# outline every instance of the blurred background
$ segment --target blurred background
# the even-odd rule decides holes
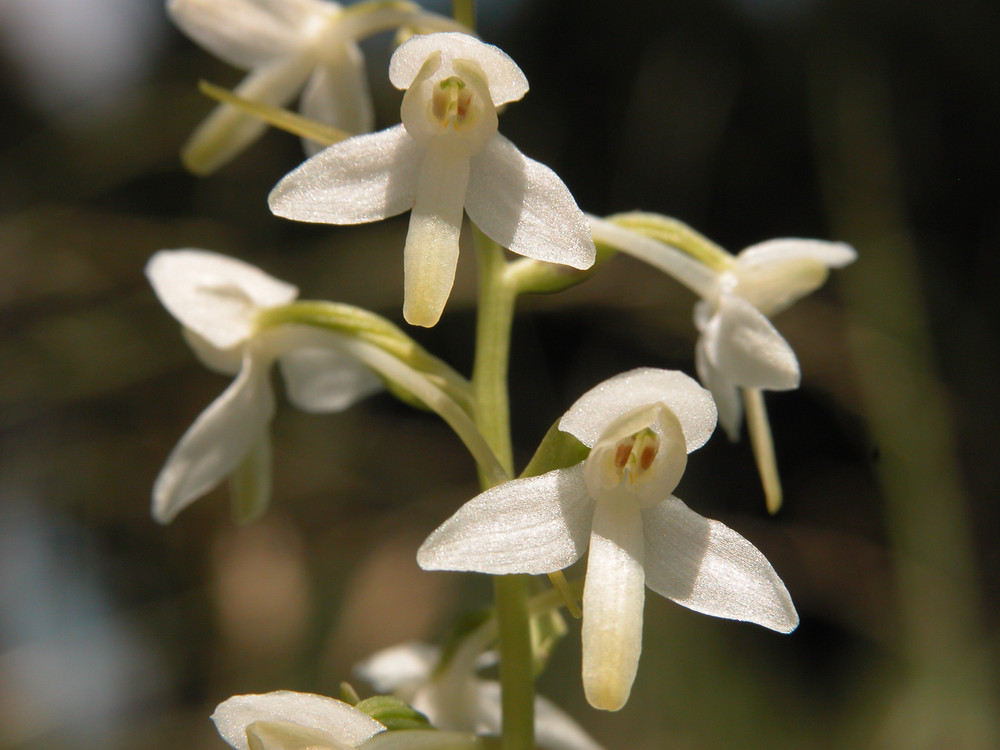
[[[526,153],[556,169],[585,210],[599,214],[641,209],[679,217],[731,250],[781,235],[847,240],[861,258],[775,321],[802,363],[803,388],[767,396],[787,500],[778,517],[767,517],[748,443],[729,444],[721,433],[693,457],[677,494],[702,514],[720,519],[756,543],[783,576],[803,620],[792,636],[696,615],[654,595],[647,598],[644,652],[632,699],[618,715],[587,708],[579,682],[579,636],[575,622],[539,685],[611,748],[989,748],[999,746],[996,678],[1000,603],[997,290],[1000,238],[1000,66],[998,9],[986,0],[718,0],[616,3],[522,0],[480,4],[480,32],[521,64],[532,91],[503,114],[500,129]],[[228,382],[197,363],[143,277],[144,262],[159,248],[202,247],[237,256],[301,287],[302,296],[358,303],[400,322],[404,219],[351,229],[301,225],[273,218],[264,199],[275,182],[303,159],[298,139],[275,131],[211,178],[193,178],[179,165],[178,149],[212,105],[195,90],[200,78],[231,88],[243,77],[180,35],[155,0],[3,0],[0,4],[0,731],[0,747],[17,749],[224,748],[207,716],[232,694],[288,689],[334,694],[351,675],[352,664],[379,648],[410,640],[440,641],[460,611],[489,602],[490,589],[483,577],[420,572],[413,555],[425,536],[477,490],[473,465],[446,426],[381,394],[340,415],[312,416],[281,407],[274,422],[274,505],[262,522],[237,528],[221,488],[161,528],[149,517],[149,488],[173,444]],[[629,367],[658,366],[693,372],[692,294],[628,258],[615,258],[592,280],[562,295],[524,299],[516,322],[512,368],[515,438],[521,467],[547,428],[586,388]],[[473,252],[463,253],[455,292],[439,327],[410,333],[465,373],[471,362],[475,268]],[[389,38],[364,44],[381,128],[397,122],[400,94],[386,82]]]

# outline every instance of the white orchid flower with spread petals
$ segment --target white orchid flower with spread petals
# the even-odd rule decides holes
[[[341,411],[381,387],[381,381],[366,367],[340,349],[344,339],[335,333],[298,326],[279,326],[259,332],[255,322],[259,312],[294,301],[299,290],[241,261],[201,249],[157,251],[146,265],[146,274],[163,305],[184,326],[184,334],[201,361],[213,370],[237,377],[224,393],[201,414],[170,454],[153,487],[153,516],[162,523],[170,522],[182,509],[232,475],[235,489],[247,507],[237,508],[237,516],[248,521],[265,510],[270,490],[270,452],[268,426],[275,410],[269,370],[276,359],[281,365],[291,403],[308,412]]]
[[[404,318],[412,325],[433,326],[440,317],[454,282],[463,212],[491,239],[521,256],[585,269],[594,263],[595,249],[586,220],[562,180],[549,168],[524,156],[510,141],[497,133],[497,106],[520,99],[528,90],[527,80],[516,64],[502,51],[463,33],[440,33],[414,37],[399,47],[391,59],[389,75],[393,85],[406,90],[401,107],[402,124],[380,132],[344,140],[317,154],[281,180],[268,198],[274,214],[299,221],[351,224],[370,222],[412,210],[404,254]]]
[[[355,673],[382,693],[392,693],[426,716],[432,725],[440,729],[475,733],[482,736],[500,735],[502,718],[500,684],[496,681],[479,678],[476,673],[490,653],[484,651],[495,636],[495,628],[482,626],[467,636],[445,664],[441,665],[441,649],[426,644],[414,642],[388,648],[374,654],[355,667]],[[535,696],[535,737],[538,747],[544,750],[601,750],[601,746],[585,733],[571,717],[543,696]]]
[[[595,239],[626,252],[674,276],[702,298],[695,306],[694,321],[700,334],[695,351],[696,368],[702,384],[711,390],[718,408],[719,422],[731,440],[739,440],[745,404],[750,432],[771,512],[776,512],[782,500],[762,390],[792,390],[800,385],[800,366],[794,351],[768,319],[824,284],[830,269],[846,266],[855,260],[858,253],[848,244],[804,239],[774,239],[747,248],[734,256],[713,245],[710,264],[700,262],[674,246],[606,220],[589,217]],[[616,217],[627,221],[631,216]]]
[[[681,372],[639,368],[606,381],[581,397],[560,420],[558,427],[591,449],[586,460],[573,466],[503,483],[478,495],[429,536],[418,553],[418,563],[425,569],[464,570],[497,574],[554,572],[573,564],[590,547],[583,596],[583,680],[588,701],[596,707],[615,711],[626,703],[636,671],[641,647],[644,586],[692,610],[719,617],[752,622],[786,634],[798,625],[798,616],[783,583],[763,555],[747,540],[721,523],[700,516],[671,494],[682,477],[688,453],[706,443],[716,424],[716,410],[710,394]]]
[[[278,691],[269,693],[233,696],[219,705],[211,717],[221,737],[236,750],[342,750],[356,747],[386,730],[385,726],[368,715],[342,701],[318,695],[285,691]]]
[[[409,24],[432,30],[450,30],[459,26],[449,19],[426,12],[410,2],[363,2],[346,8],[329,0],[168,0],[167,9],[172,19],[189,36],[225,62],[251,72],[235,90],[236,95],[257,102],[282,108],[302,92],[301,111],[305,116],[344,131],[348,135],[370,132],[375,121],[359,39]],[[198,128],[183,151],[184,162],[196,173],[207,174],[219,168],[260,137],[266,128],[265,122],[224,103]],[[320,147],[306,140],[307,151],[314,154]]]

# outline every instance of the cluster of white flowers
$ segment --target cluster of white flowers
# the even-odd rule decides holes
[[[796,388],[800,375],[795,353],[767,319],[822,283],[829,269],[852,262],[855,252],[844,244],[780,239],[707,261],[683,246],[620,221],[585,217],[556,173],[527,157],[498,132],[497,107],[524,97],[528,80],[507,54],[410,3],[372,0],[345,8],[326,0],[168,0],[169,13],[184,30],[223,59],[252,71],[235,94],[263,104],[284,106],[302,89],[302,112],[310,118],[355,134],[316,153],[280,181],[268,199],[274,214],[301,221],[355,225],[411,211],[405,248],[403,318],[412,325],[433,326],[441,317],[453,284],[464,214],[495,244],[534,261],[587,269],[595,263],[595,241],[631,253],[675,276],[698,293],[696,367],[705,389],[681,372],[644,368],[614,376],[582,395],[557,422],[556,439],[579,446],[580,461],[545,464],[533,475],[510,480],[477,428],[477,409],[469,382],[421,349],[398,328],[370,313],[329,303],[298,303],[296,288],[240,261],[203,250],[161,250],[147,263],[149,282],[203,363],[236,379],[181,438],[153,487],[153,515],[162,523],[230,477],[237,518],[248,521],[263,512],[270,494],[268,425],[275,409],[269,370],[278,361],[292,405],[312,413],[341,411],[386,383],[442,415],[468,446],[490,486],[459,509],[426,539],[417,556],[423,569],[554,575],[588,555],[582,593],[582,674],[587,700],[598,709],[617,710],[627,702],[641,652],[645,587],[696,612],[755,623],[785,634],[796,628],[799,618],[782,581],[760,551],[731,528],[697,514],[674,495],[692,451],[709,441],[718,420],[733,439],[739,434],[744,402],[762,390]],[[357,669],[378,691],[393,692],[428,719],[437,732],[386,726],[358,707],[331,698],[287,692],[232,697],[213,716],[222,738],[240,750],[365,747],[480,747],[478,736],[501,732],[500,684],[477,677],[477,665],[497,634],[489,622],[465,637],[447,659],[424,646],[406,645],[375,655]],[[373,134],[370,101],[357,39],[393,28],[417,33],[395,49],[388,79],[404,92],[400,124]],[[212,171],[246,147],[265,126],[234,104],[226,104],[201,127],[187,148],[187,160],[202,172]],[[594,750],[599,746],[550,702],[537,698],[536,743],[554,750]]]

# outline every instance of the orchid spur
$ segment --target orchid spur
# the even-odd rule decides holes
[[[750,542],[721,523],[700,516],[671,494],[682,477],[688,453],[706,443],[716,424],[716,410],[710,394],[681,372],[639,368],[612,378],[584,394],[559,421],[559,428],[591,449],[582,463],[498,485],[470,500],[428,538],[418,552],[418,563],[425,569],[478,571],[498,575],[517,573],[542,574],[564,569],[589,551],[583,598],[583,682],[588,701],[596,707],[616,711],[627,701],[641,650],[644,585],[687,608],[714,616],[753,622],[786,634],[796,627],[799,619],[785,587],[766,559]]]
[[[731,440],[738,440],[745,406],[751,439],[765,491],[769,511],[774,514],[780,508],[782,495],[762,390],[790,390],[800,386],[800,366],[793,349],[768,319],[824,284],[830,269],[846,266],[857,258],[856,250],[844,243],[802,239],[775,239],[748,247],[734,257],[678,221],[652,214],[632,213],[601,219],[589,216],[595,240],[619,249],[670,274],[701,297],[694,310],[694,322],[700,334],[695,351],[697,373],[703,385],[711,390],[718,408],[719,422]]]
[[[330,0],[168,0],[167,9],[173,21],[193,39],[223,60],[250,73],[234,91],[238,96],[264,104],[284,107],[302,91],[301,110],[305,116],[344,131],[344,137],[373,130],[374,117],[362,55],[357,42],[365,37],[406,25],[436,31],[462,28],[451,20],[422,10],[415,4],[401,0],[370,0],[346,7]],[[198,127],[181,154],[188,168],[199,174],[210,174],[239,154],[265,131],[265,123],[223,103]],[[305,141],[308,152],[314,153],[318,148]]]
[[[502,51],[465,34],[454,32],[416,36],[399,47],[391,58],[389,76],[393,85],[406,90],[401,107],[401,124],[379,132],[348,139],[328,147],[279,181],[268,201],[274,214],[299,221],[351,224],[370,222],[412,210],[404,252],[404,317],[411,325],[434,326],[439,319],[454,282],[464,210],[483,233],[500,245],[526,257],[585,269],[594,263],[595,250],[585,218],[562,181],[551,169],[524,156],[512,143],[498,133],[497,106],[522,98],[528,89],[527,80],[514,62]]]

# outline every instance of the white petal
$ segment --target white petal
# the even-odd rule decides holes
[[[684,373],[651,368],[639,368],[618,375],[596,386],[577,400],[560,420],[559,429],[572,434],[589,447],[594,446],[609,422],[630,411],[649,404],[663,403],[676,415],[683,430],[689,452],[698,448],[706,442],[715,428],[716,412],[711,394]]]
[[[220,374],[228,375],[234,377],[238,374],[242,365],[243,353],[243,341],[230,349],[218,349],[189,328],[182,328],[182,335],[199,361],[209,369]]]
[[[417,176],[423,151],[400,124],[389,129],[348,139],[327,148],[306,161],[283,178],[272,191],[268,199],[272,212],[279,216],[300,221],[339,224],[355,224],[380,220],[403,212],[413,206]]]
[[[356,43],[348,43],[336,50],[326,50],[324,63],[318,66],[309,80],[303,93],[300,108],[303,115],[353,134],[369,133],[374,127],[374,113],[362,54]],[[311,155],[320,149],[317,145],[308,140]]]
[[[384,387],[382,381],[366,367],[353,358],[329,349],[308,348],[294,350],[280,356],[279,363],[286,385],[286,391],[290,401],[301,410],[314,413],[335,412],[345,410],[360,400]]]
[[[259,138],[266,131],[268,124],[262,120],[229,104],[219,104],[197,128],[183,147],[181,156],[186,167],[196,174],[205,175],[212,173],[233,159]],[[234,90],[235,94],[247,100],[283,108],[299,93],[308,78],[313,63],[300,56],[280,59],[254,69]]]
[[[436,52],[441,52],[442,66],[450,67],[454,59],[466,59],[476,61],[486,76],[494,106],[521,99],[528,90],[528,82],[521,70],[508,55],[495,46],[486,44],[467,34],[456,32],[442,32],[415,36],[399,47],[390,60],[390,80],[398,89],[407,89],[416,77],[427,58]]]
[[[782,633],[793,631],[799,620],[786,588],[766,558],[747,540],[720,522],[707,519],[692,511],[680,500],[672,497],[666,502],[643,511],[646,545],[646,583],[653,591],[697,612],[729,619],[752,622]]]
[[[462,224],[464,200],[469,177],[469,161],[464,151],[444,136],[433,140],[425,152],[419,174],[415,199],[404,250],[404,317],[409,324],[430,327],[437,323],[453,286],[459,251],[459,237]]]
[[[309,5],[297,2],[280,2],[253,0],[168,0],[167,9],[174,22],[187,34],[212,53],[236,67],[248,69],[276,58],[294,53],[304,45],[303,25],[308,22]]]
[[[797,388],[800,381],[800,370],[796,356],[788,343],[761,312],[746,300],[735,295],[723,295],[720,299],[718,311],[704,331],[705,353],[709,361],[737,386],[773,390],[785,390]]]
[[[838,268],[848,265],[857,258],[857,251],[852,247],[844,243],[792,238],[786,238],[766,241],[746,248],[737,255],[737,265],[743,269],[801,259],[811,259],[817,261],[830,268]]]
[[[644,594],[644,560],[642,518],[636,502],[614,502],[598,502],[595,510],[583,599],[582,649],[583,663],[583,683],[588,702],[597,709],[619,710],[627,701],[637,668],[641,647]]]
[[[245,732],[246,726],[259,721],[285,721],[325,732],[337,740],[353,747],[358,745],[385,729],[383,725],[362,712],[341,701],[318,695],[285,691],[278,691],[269,693],[233,696],[219,705],[212,717],[220,735],[233,747],[239,750],[249,750]]]
[[[257,721],[248,725],[245,730],[250,750],[351,750],[352,746],[339,741],[326,732],[287,721]]]
[[[742,401],[739,390],[725,375],[710,363],[705,352],[705,335],[698,338],[695,349],[695,358],[696,370],[703,385],[711,391],[718,411],[718,422],[731,441],[735,442],[739,440],[743,414]]]
[[[269,363],[247,356],[239,376],[198,418],[187,431],[169,456],[154,485],[153,492],[153,515],[160,523],[168,523],[186,506],[212,489],[234,469],[266,429],[273,414],[274,404],[268,376]]]
[[[565,185],[551,169],[521,153],[514,144],[496,133],[472,159],[466,210],[482,231],[501,245],[519,254],[539,260],[567,265],[580,269],[588,268],[593,264],[596,252],[588,222]]]
[[[593,502],[587,497],[581,464],[567,469],[558,469],[536,477],[511,480],[482,493],[463,505],[457,512],[429,536],[418,552],[417,561],[425,570],[452,570],[475,571],[496,574],[520,573],[541,574],[563,569],[579,559],[587,545]]]
[[[176,319],[218,349],[229,349],[246,340],[251,332],[254,317],[258,309],[289,303],[298,295],[297,288],[272,277],[250,264],[209,251],[193,249],[161,250],[154,254],[146,266],[145,272],[159,299]]]
[[[603,750],[601,745],[594,741],[567,713],[543,696],[538,695],[535,701],[535,736],[538,746],[544,750]]]
[[[367,682],[379,693],[389,693],[395,691],[400,687],[429,680],[440,656],[440,648],[419,642],[410,642],[380,650],[354,666],[353,673]]]

